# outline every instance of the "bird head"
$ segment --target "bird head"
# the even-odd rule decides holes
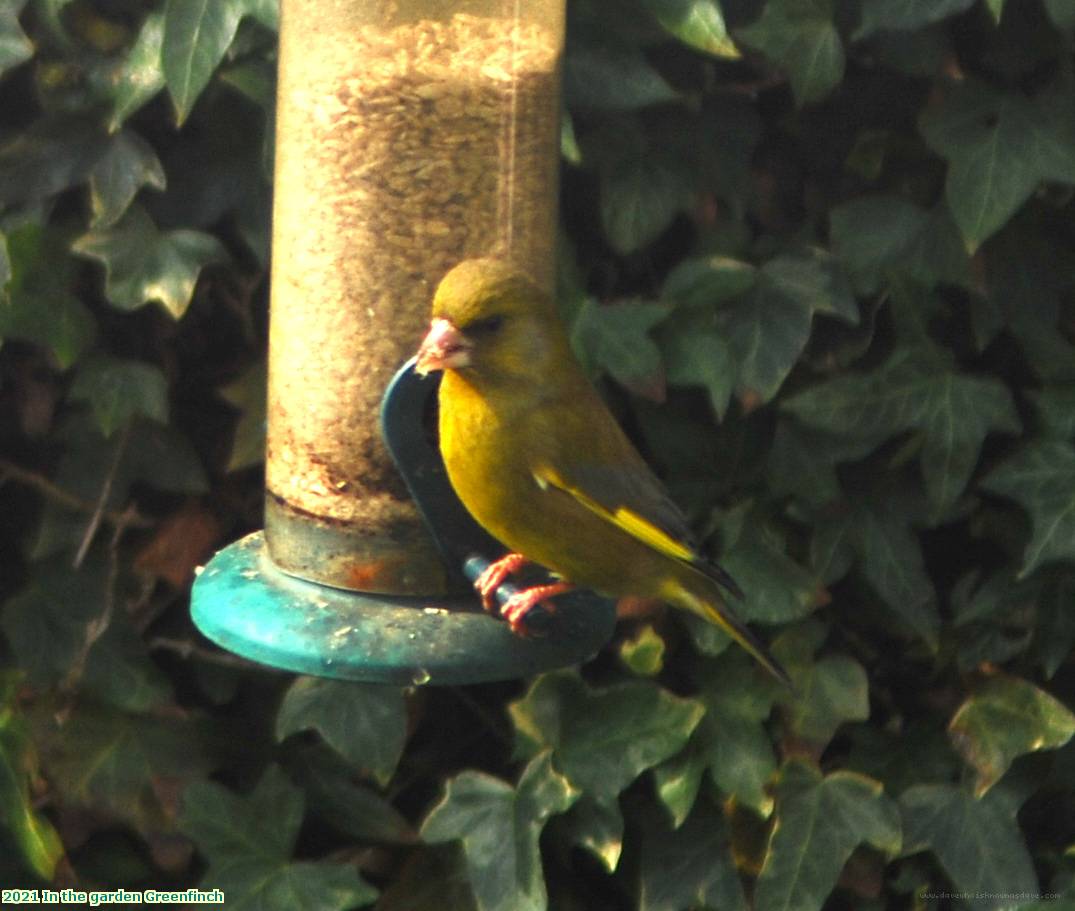
[[[518,268],[496,258],[466,260],[447,273],[435,291],[430,328],[419,349],[416,370],[423,375],[436,370],[455,370],[477,381],[490,382],[539,378],[548,367],[550,357],[561,358],[568,344],[551,298]]]

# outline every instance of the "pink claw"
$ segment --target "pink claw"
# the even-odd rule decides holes
[[[483,607],[487,610],[493,611],[496,607],[494,599],[495,592],[508,576],[518,571],[527,561],[523,555],[516,553],[509,553],[488,566],[473,583],[474,587],[481,597]]]
[[[542,604],[545,609],[551,612],[555,610],[554,606],[546,600],[568,591],[573,587],[567,582],[558,582],[533,587],[520,591],[507,600],[501,609],[501,614],[508,622],[512,632],[518,635],[525,635],[527,631],[525,621],[526,614],[537,605]]]

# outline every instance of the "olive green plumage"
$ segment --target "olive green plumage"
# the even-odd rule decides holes
[[[691,611],[720,626],[779,678],[787,677],[752,634],[726,607],[721,589],[739,591],[728,575],[698,555],[683,515],[617,424],[575,360],[552,300],[521,273],[497,259],[475,259],[459,264],[440,283],[433,302],[433,320],[447,321],[461,336],[462,351],[444,372],[439,394],[440,447],[450,480],[462,502],[481,525],[505,545],[574,584],[614,596],[652,597]]]

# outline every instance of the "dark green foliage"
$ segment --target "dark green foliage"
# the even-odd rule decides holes
[[[358,686],[256,670],[203,644],[187,619],[189,580],[213,549],[260,524],[272,112],[277,20],[274,0],[9,0],[0,3],[0,723],[0,886],[223,888],[227,907],[471,911],[1070,907],[1075,900],[1075,20],[1070,0],[570,0],[565,83],[560,301],[580,358],[700,534],[747,592],[739,611],[771,644],[795,684],[781,688],[711,626],[637,609],[592,664],[515,683],[446,690]]]

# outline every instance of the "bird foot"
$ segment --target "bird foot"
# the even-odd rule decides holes
[[[523,554],[509,553],[491,564],[480,574],[473,584],[481,599],[484,609],[490,611],[495,609],[495,592],[508,576],[518,571],[527,561]]]
[[[524,636],[527,632],[525,618],[529,611],[539,604],[547,611],[554,612],[556,607],[547,600],[567,591],[571,590],[572,586],[565,581],[531,587],[521,591],[511,597],[501,608],[500,613],[507,621],[513,633]]]

